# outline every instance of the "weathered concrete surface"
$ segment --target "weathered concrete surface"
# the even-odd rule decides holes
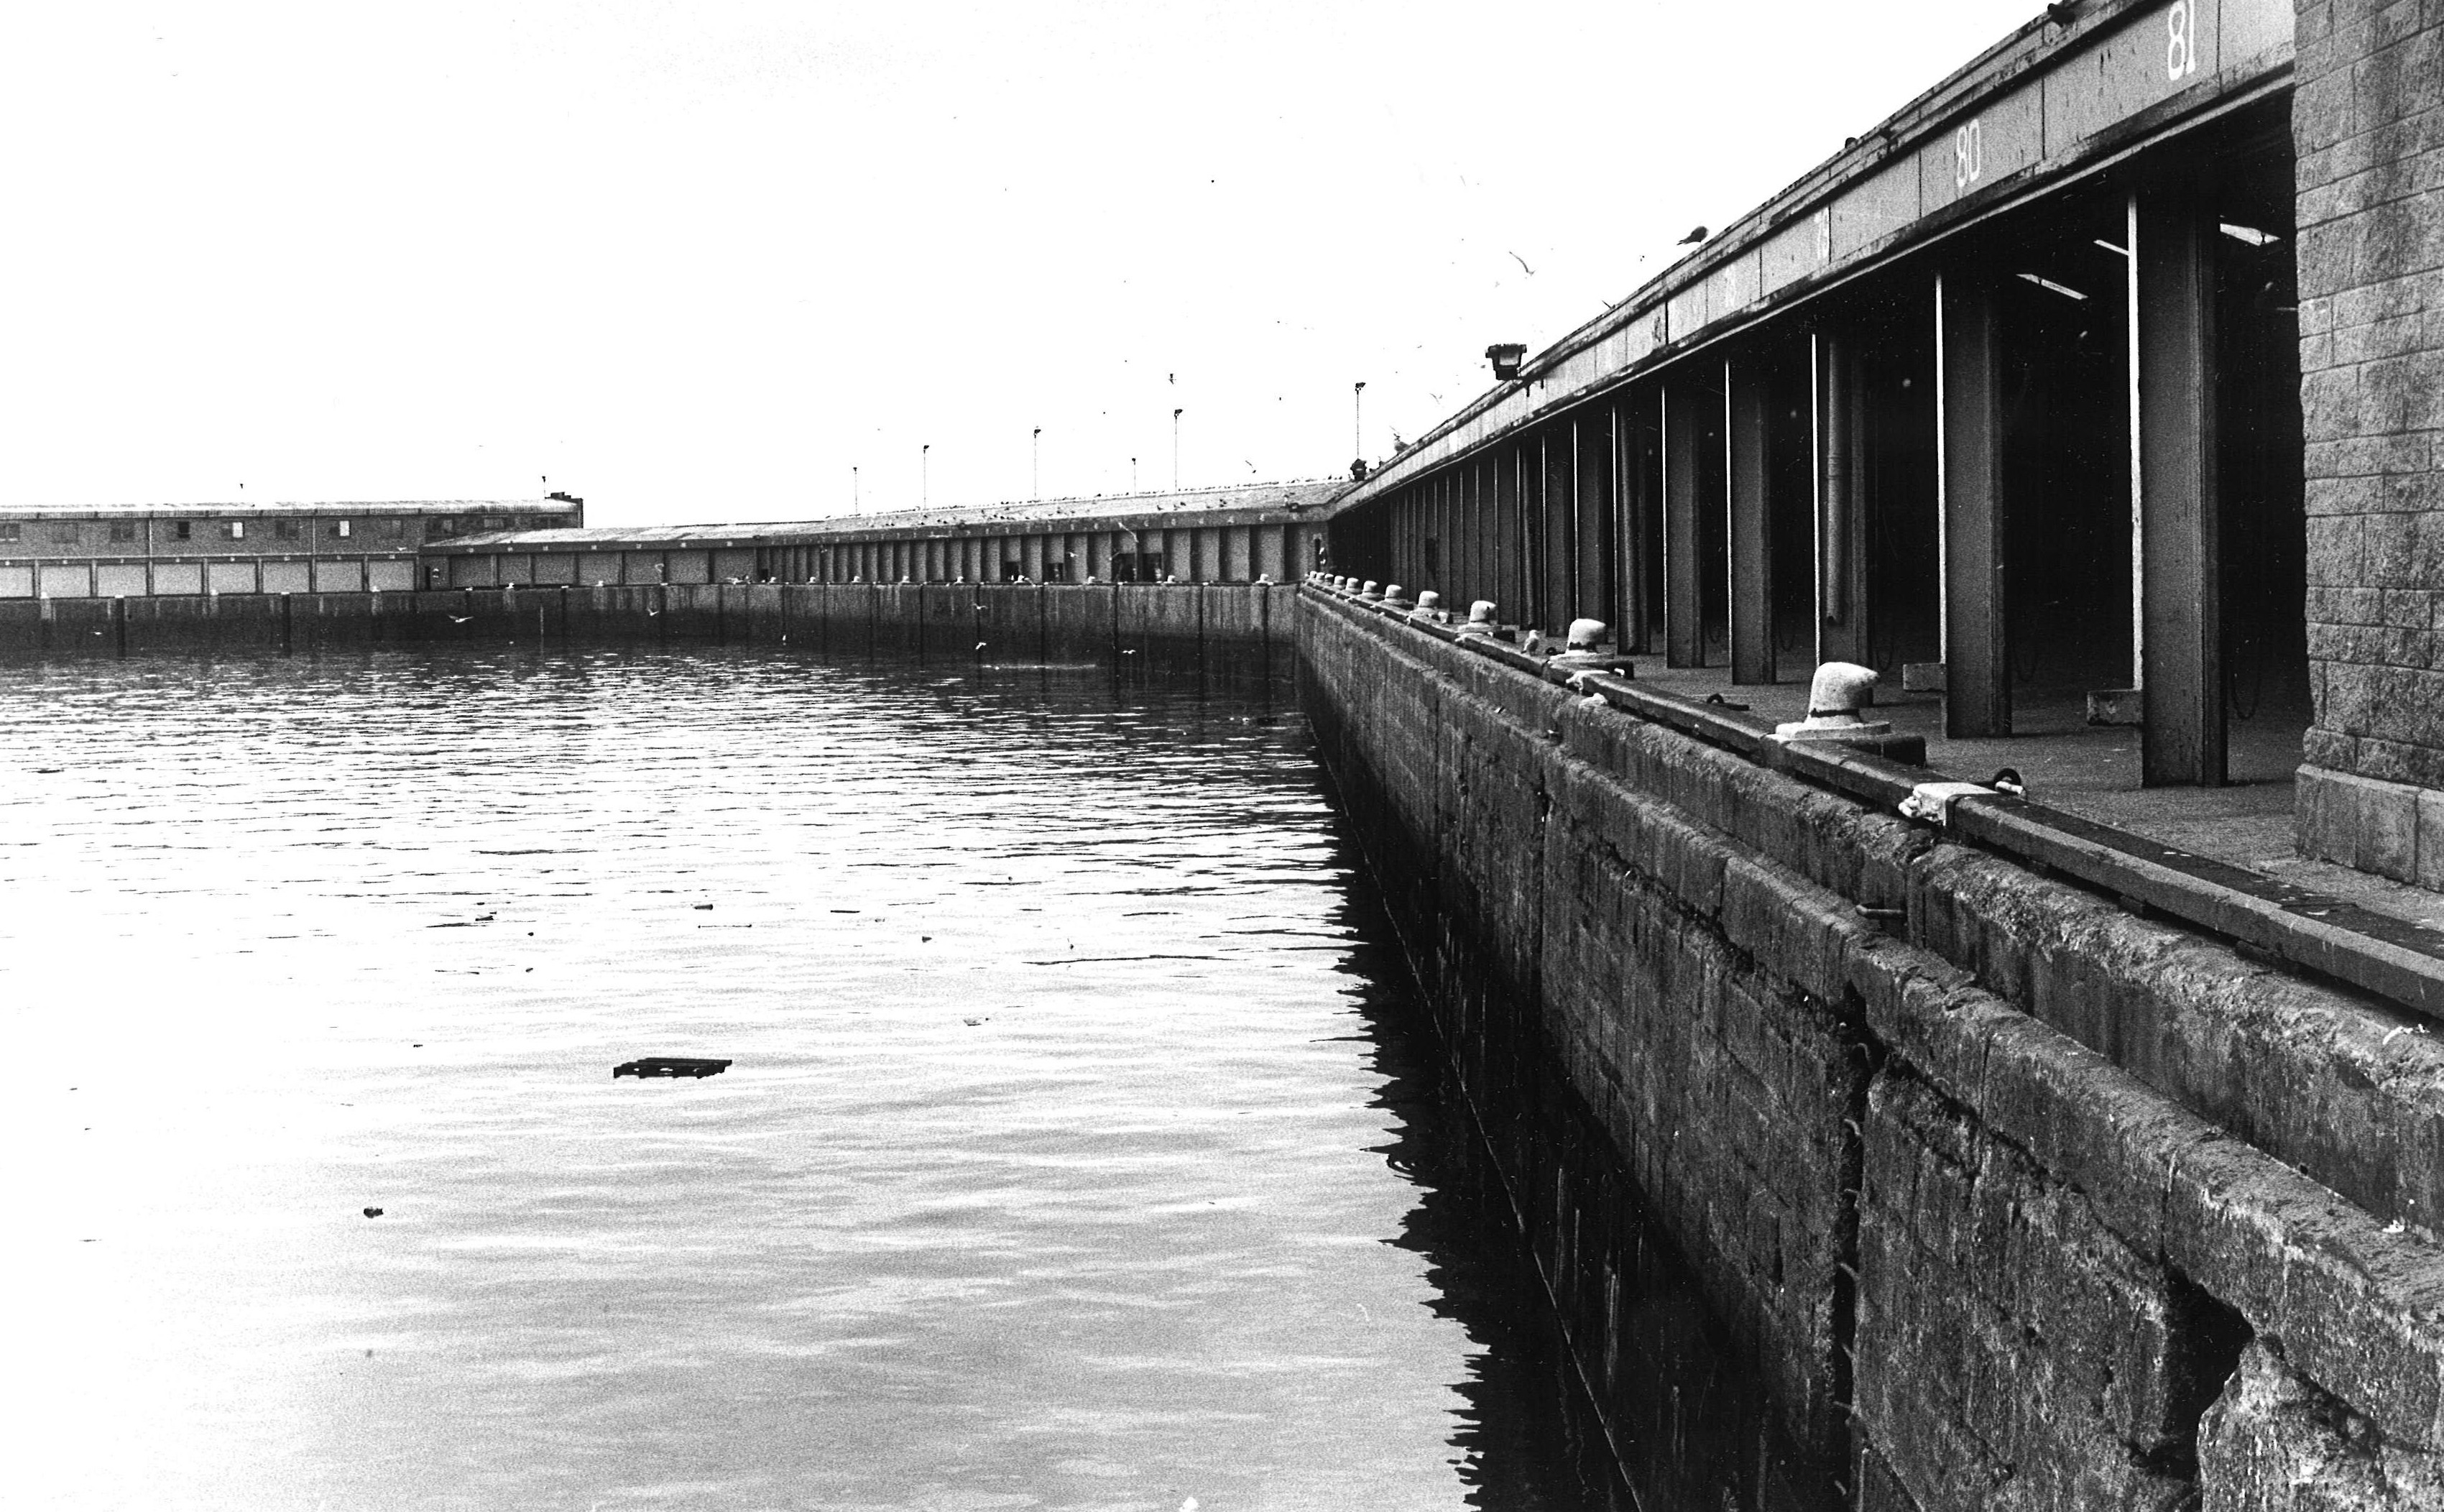
[[[2036,1507],[2243,1504],[2201,1477],[2201,1421],[2253,1339],[2365,1424],[2365,1442],[2407,1477],[2432,1472],[2444,1440],[2444,1252],[2433,1240],[2444,1047],[2387,1009],[2249,963],[2224,948],[1609,708],[1321,593],[1300,616],[1303,685],[1322,747],[1482,1117],[1499,1128],[1523,1089],[1571,1102],[1615,1158],[1617,1180],[1590,1186],[1602,1153],[1495,1138],[1580,1360],[1642,1488],[1663,1505],[1694,1495],[1758,1506]],[[1682,1332],[1710,1338],[1766,1398],[1709,1466],[1651,1461],[1661,1385],[1629,1369],[1645,1277],[1688,1274],[1712,1318]],[[1859,906],[1906,911],[1894,935],[1868,925]],[[1684,1266],[1644,1252],[1657,1232]]]

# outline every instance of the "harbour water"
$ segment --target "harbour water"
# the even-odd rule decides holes
[[[0,993],[18,1073],[0,1125],[13,1203],[13,1506],[176,1508],[1576,1508],[1624,1505],[1510,1228],[1287,697],[1068,670],[836,666],[779,652],[521,655],[463,653],[0,668],[0,767],[9,773]],[[732,1059],[708,1080],[613,1080],[615,1062],[662,1053]]]

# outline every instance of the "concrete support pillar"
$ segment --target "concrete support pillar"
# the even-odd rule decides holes
[[[1489,465],[1496,538],[1498,591],[1492,596],[1500,604],[1503,616],[1512,622],[1527,622],[1530,610],[1523,568],[1526,533],[1521,495],[1518,452],[1514,446],[1499,449]]]
[[[1561,634],[1577,613],[1576,562],[1579,550],[1576,515],[1576,460],[1572,429],[1566,422],[1546,428],[1536,447],[1542,509],[1539,514],[1541,566],[1538,626]]]
[[[1579,616],[1597,617],[1617,627],[1621,620],[1615,601],[1616,516],[1617,481],[1614,470],[1613,414],[1609,407],[1580,415],[1573,423],[1577,591],[1560,628],[1566,630],[1567,618]]]
[[[2139,497],[2143,702],[2142,781],[2148,785],[2223,784],[2226,773],[2214,401],[2213,226],[2180,194],[2142,197],[2136,219]]]
[[[1699,610],[1699,547],[1695,405],[1704,399],[1684,381],[1667,382],[1662,396],[1665,540],[1665,632],[1667,665],[1676,668],[1702,666],[1704,644]]]
[[[1490,597],[1489,567],[1490,562],[1481,492],[1482,467],[1472,462],[1461,467],[1457,480],[1462,543],[1453,583],[1460,591],[1452,596],[1455,600],[1472,601],[1477,599]],[[1465,613],[1466,602],[1458,603],[1459,612]]]
[[[1615,433],[1622,503],[1620,572],[1623,588],[1623,648],[1646,654],[1656,650],[1651,630],[1660,609],[1658,586],[1662,581],[1659,554],[1661,497],[1660,454],[1654,443],[1659,436],[1659,392],[1638,393],[1619,410]]]
[[[1936,288],[1939,480],[1943,555],[1943,636],[1947,661],[1947,732],[1953,738],[2009,735],[2012,719],[2006,617],[2006,504],[2000,476],[2001,425],[1995,319],[1990,289],[1974,275],[1955,271],[1938,276]]]
[[[1770,424],[1770,397],[1767,373],[1758,362],[1750,361],[1727,365],[1729,442],[1728,502],[1731,577],[1729,604],[1731,673],[1734,684],[1772,683],[1776,676],[1773,613],[1774,604],[1772,515],[1768,465],[1768,430]]]
[[[1868,661],[1868,614],[1865,567],[1864,454],[1865,410],[1855,346],[1846,335],[1826,331],[1815,342],[1814,485],[1816,500],[1816,660]]]

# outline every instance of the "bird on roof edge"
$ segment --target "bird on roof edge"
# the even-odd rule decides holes
[[[1676,245],[1692,246],[1702,243],[1709,235],[1708,227],[1701,225],[1693,230]]]

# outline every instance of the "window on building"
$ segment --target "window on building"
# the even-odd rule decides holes
[[[284,519],[275,522],[275,538],[282,540],[298,540],[301,533],[301,523],[294,520]]]
[[[114,543],[132,543],[138,535],[134,522],[114,522],[109,526],[109,540]]]
[[[330,523],[329,535],[334,539],[349,539],[351,535],[351,522],[346,520],[338,520]]]
[[[510,527],[510,523],[507,518],[486,517],[480,523],[480,528],[486,532],[505,530]]]
[[[246,523],[242,521],[230,521],[225,524],[226,537],[231,540],[243,540],[246,535]]]
[[[79,530],[77,525],[70,523],[59,523],[52,526],[49,531],[49,539],[53,544],[73,544],[79,541]]]
[[[425,533],[428,539],[448,537],[455,533],[455,521],[443,517],[432,517],[425,521]]]
[[[16,523],[0,524],[0,542],[15,543],[21,540],[23,526]]]
[[[395,540],[403,538],[406,532],[406,520],[395,517],[380,521],[378,533],[381,538]]]
[[[178,521],[172,524],[172,534],[174,539],[179,541],[188,541],[192,539],[193,524],[188,521]]]

